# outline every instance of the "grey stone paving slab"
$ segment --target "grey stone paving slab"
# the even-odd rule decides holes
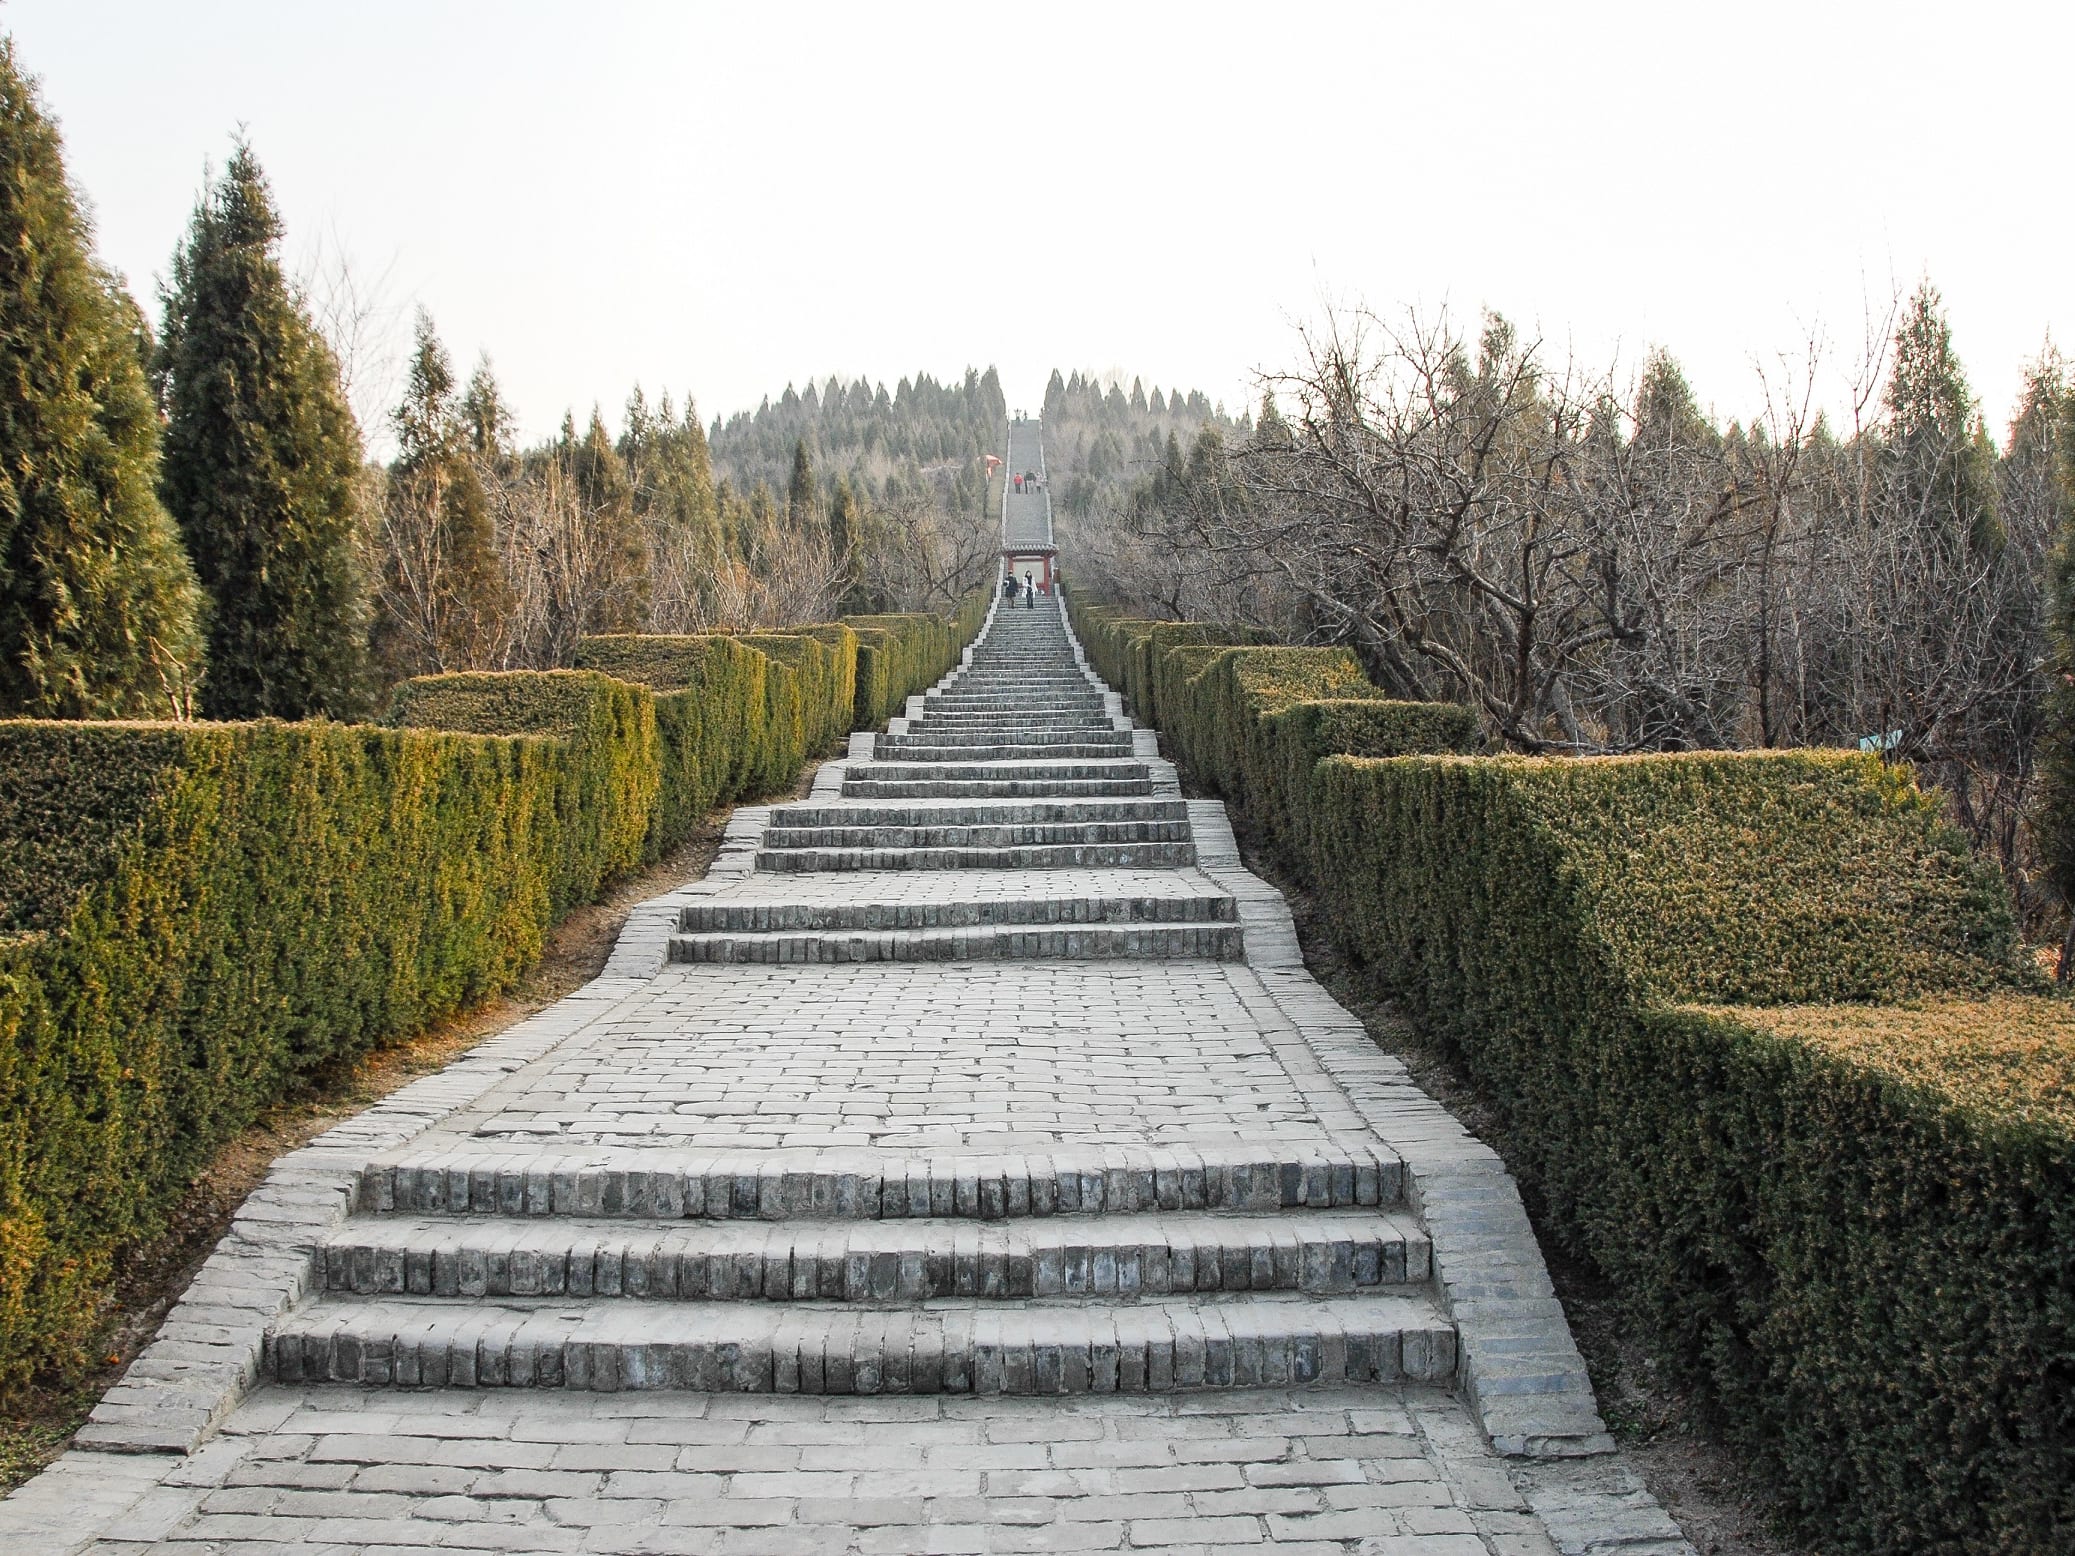
[[[1459,1399],[1429,1387],[1239,1391],[1085,1399],[781,1398],[671,1393],[573,1397],[453,1391],[407,1394],[266,1386],[250,1395],[215,1442],[166,1473],[164,1462],[78,1452],[0,1508],[0,1551],[47,1556],[138,1550],[185,1556],[296,1552],[490,1549],[568,1554],[783,1550],[830,1552],[1261,1549],[1274,1551],[1499,1556],[1649,1556],[1679,1548],[1677,1533],[1617,1467],[1521,1466],[1492,1453]]]

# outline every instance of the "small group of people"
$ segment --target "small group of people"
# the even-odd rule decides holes
[[[1033,472],[1027,471],[1013,476],[1013,486],[1016,493],[1035,492],[1043,485],[1038,476]]]
[[[1020,594],[1024,608],[1034,608],[1038,592],[1033,575],[1027,574],[1020,580],[1012,573],[1003,578],[1003,596],[1013,604],[1016,598]]]

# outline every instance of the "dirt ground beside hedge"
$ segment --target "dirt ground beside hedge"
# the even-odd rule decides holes
[[[571,912],[550,934],[541,960],[505,995],[347,1065],[319,1074],[304,1093],[283,1101],[221,1150],[172,1214],[163,1235],[121,1255],[115,1294],[92,1347],[92,1363],[75,1371],[42,1377],[0,1404],[0,1495],[20,1484],[57,1456],[92,1408],[156,1331],[163,1317],[226,1230],[233,1215],[276,1159],[421,1076],[437,1071],[466,1050],[554,1003],[600,974],[632,907],[703,875],[717,854],[729,811],[709,814],[686,844],[659,863],[614,885],[601,901]],[[802,798],[812,786],[812,763],[793,792]]]

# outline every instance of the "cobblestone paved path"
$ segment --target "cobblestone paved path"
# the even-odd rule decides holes
[[[1612,1455],[1509,1178],[1303,973],[1281,899],[1239,867],[1220,806],[1184,800],[1172,769],[1090,673],[1053,598],[998,609],[964,666],[821,774],[809,800],[739,811],[710,877],[636,912],[605,978],[286,1160],[73,1453],[0,1507],[0,1550],[19,1551],[937,1552],[1233,1549],[1441,1556],[1690,1550]]]

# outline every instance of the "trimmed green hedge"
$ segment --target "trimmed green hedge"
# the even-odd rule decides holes
[[[1159,623],[1128,617],[1111,607],[1084,604],[1070,592],[1068,609],[1091,662],[1112,685],[1123,685],[1139,718],[1157,721],[1171,751],[1196,779],[1231,800],[1302,866],[1311,768],[1328,754],[1389,755],[1467,751],[1476,748],[1479,722],[1473,710],[1459,705],[1394,702],[1368,680],[1349,649],[1260,645],[1256,631],[1198,622]]]
[[[300,1080],[504,989],[535,959],[555,918],[611,879],[681,841],[713,803],[792,786],[807,739],[802,672],[735,638],[587,639],[580,671],[435,675],[399,687],[392,727],[273,723],[179,725],[0,721],[0,1386],[75,1359],[96,1325],[118,1250],[153,1233],[216,1149]],[[772,646],[818,675],[815,716],[847,725],[854,702],[848,628],[821,628]],[[968,601],[955,620],[886,627],[905,676],[952,663],[981,618]]]
[[[664,765],[649,849],[658,858],[683,843],[711,808],[744,796],[763,767],[765,681],[771,662],[766,656],[733,638],[720,635],[602,635],[581,639],[577,651],[577,664],[650,689]]]
[[[928,614],[890,614],[847,616],[842,621],[859,635],[860,646],[855,729],[877,729],[902,711],[908,697],[924,692],[953,668],[985,617],[987,598],[984,591],[968,599],[951,621]]]
[[[1729,1433],[1775,1476],[1803,1519],[1827,1538],[1874,1550],[1982,1552],[2065,1548],[2075,1536],[2075,1121],[2070,1006],[2034,997],[2002,883],[1906,777],[1858,754],[1808,751],[1576,760],[1332,758],[1315,769],[1310,866],[1344,941],[1422,1025],[1447,1040],[1498,1114],[1510,1165],[1546,1209],[1546,1225],[1605,1270],[1666,1353],[1719,1404]]]
[[[1382,757],[1473,752],[1480,742],[1477,712],[1465,705],[1350,698],[1300,700],[1259,715],[1248,748],[1245,788],[1272,843],[1297,860],[1308,858],[1311,777],[1319,762],[1331,755]]]
[[[630,683],[587,670],[541,672],[470,672],[418,678],[403,683],[396,691],[393,722],[400,726],[482,734],[546,736],[561,744],[556,803],[560,826],[549,908],[556,917],[595,897],[603,883],[638,866],[646,855],[663,782],[654,698]]]
[[[1156,625],[1069,597],[1077,631],[1112,685],[1137,674],[1179,759],[1249,812],[1317,891],[1341,939],[1418,1021],[1453,1049],[1497,1112],[1509,1159],[1553,1231],[1612,1277],[1639,1326],[1716,1407],[1730,1435],[1781,1487],[1804,1527],[1828,1543],[1877,1552],[2001,1553],[2075,1549],[2075,1005],[2041,995],[1998,873],[1977,861],[1908,776],[1854,752],[1704,753],[1585,761],[1421,755],[1474,749],[1478,722],[1469,708],[1384,702],[1337,651],[1220,649],[1199,624]]]
[[[215,1148],[300,1078],[499,990],[539,954],[556,888],[591,844],[564,834],[562,799],[571,780],[560,740],[480,738],[316,723],[167,726],[0,721],[0,886],[12,932],[0,938],[0,1382],[17,1383],[42,1366],[72,1360],[93,1327],[118,1248],[152,1233]]]
[[[1186,710],[1185,682],[1207,664],[1216,649],[1268,642],[1265,633],[1204,622],[1160,622],[1131,633],[1123,690],[1130,705],[1146,723],[1164,726]]]

